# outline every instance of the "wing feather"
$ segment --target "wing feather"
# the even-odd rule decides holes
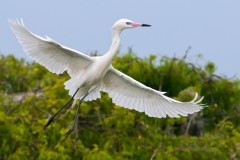
[[[62,74],[66,69],[70,75],[70,76],[74,76],[79,70],[84,68],[94,62],[94,58],[72,49],[66,47],[61,45],[50,38],[46,36],[46,39],[38,36],[32,33],[25,28],[23,21],[19,22],[18,20],[14,21],[13,20],[9,20],[9,24],[13,32],[16,36],[20,44],[22,45],[23,49],[27,54],[30,57],[40,64],[44,66],[50,71],[57,74]]]
[[[155,107],[154,107],[156,115],[155,113],[155,118],[158,114],[161,118],[163,115],[161,110],[163,110],[161,108],[163,107],[159,107],[158,109],[157,105],[158,106],[157,100],[154,100],[155,104]]]
[[[200,111],[204,106],[198,103],[202,101],[203,97],[196,102],[197,98],[198,98],[198,94],[196,94],[193,100],[189,102],[181,102],[170,98],[164,95],[164,92],[160,92],[152,89],[138,82],[130,77],[111,67],[103,79],[101,90],[108,93],[114,103],[125,108],[134,109],[140,112],[145,112],[148,116],[153,117],[157,117],[161,118],[167,115],[170,117],[179,117],[179,115],[186,116],[189,114]]]

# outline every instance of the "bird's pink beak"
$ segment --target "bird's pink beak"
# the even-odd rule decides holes
[[[131,22],[131,26],[135,27],[142,26],[142,24],[134,22]]]
[[[133,22],[131,22],[131,26],[135,27],[142,26],[146,27],[150,27],[151,25],[139,23]]]

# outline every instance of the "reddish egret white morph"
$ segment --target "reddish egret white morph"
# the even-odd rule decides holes
[[[64,46],[60,44],[48,37],[44,38],[38,36],[30,32],[26,29],[22,20],[21,22],[17,21],[9,20],[10,26],[27,55],[40,64],[44,66],[50,71],[57,74],[61,74],[66,70],[72,79],[65,82],[65,89],[69,90],[69,93],[72,97],[58,112],[51,117],[43,128],[44,129],[50,125],[54,121],[54,117],[68,104],[74,99],[74,105],[77,99],[80,99],[77,109],[73,125],[66,134],[66,137],[73,131],[80,106],[83,100],[88,101],[94,100],[101,97],[100,91],[107,92],[109,96],[115,104],[125,108],[134,109],[140,112],[145,112],[148,116],[161,118],[167,115],[170,117],[179,117],[179,115],[185,116],[199,111],[205,106],[197,104],[202,101],[203,97],[196,102],[198,95],[196,92],[195,98],[190,102],[179,102],[164,95],[164,92],[157,91],[142,84],[112,67],[111,63],[115,55],[119,48],[120,42],[120,34],[124,29],[131,28],[135,28],[140,26],[149,27],[152,25],[137,23],[127,19],[120,19],[112,26],[112,43],[109,50],[105,55],[96,57],[91,57],[77,51]]]

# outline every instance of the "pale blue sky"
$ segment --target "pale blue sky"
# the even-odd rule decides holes
[[[153,54],[160,56],[164,55],[182,57],[190,44],[192,48],[189,53],[187,60],[195,63],[197,55],[201,53],[204,58],[196,63],[200,64],[204,64],[208,61],[214,62],[218,68],[217,73],[231,77],[236,74],[240,78],[240,1],[235,0],[229,1],[218,0],[204,1],[181,0],[161,1],[140,1],[134,0],[108,1],[104,0],[100,1],[76,1],[50,0],[32,1],[28,0],[22,1],[2,1],[0,3],[0,51],[5,54],[12,53],[18,57],[22,57],[27,58],[27,56],[9,28],[7,19],[12,18],[23,18],[26,27],[32,32],[40,36],[48,36],[63,45],[80,51],[87,54],[96,50],[102,55],[108,50],[111,43],[111,27],[115,21],[121,18],[126,18],[138,22],[147,23],[153,26],[149,28],[141,28],[125,30],[122,34],[121,39],[121,53],[125,53],[129,47],[132,47],[134,52],[143,57]]]

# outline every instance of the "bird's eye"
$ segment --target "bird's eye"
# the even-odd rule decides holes
[[[126,22],[127,25],[130,25],[132,23],[130,22]]]

